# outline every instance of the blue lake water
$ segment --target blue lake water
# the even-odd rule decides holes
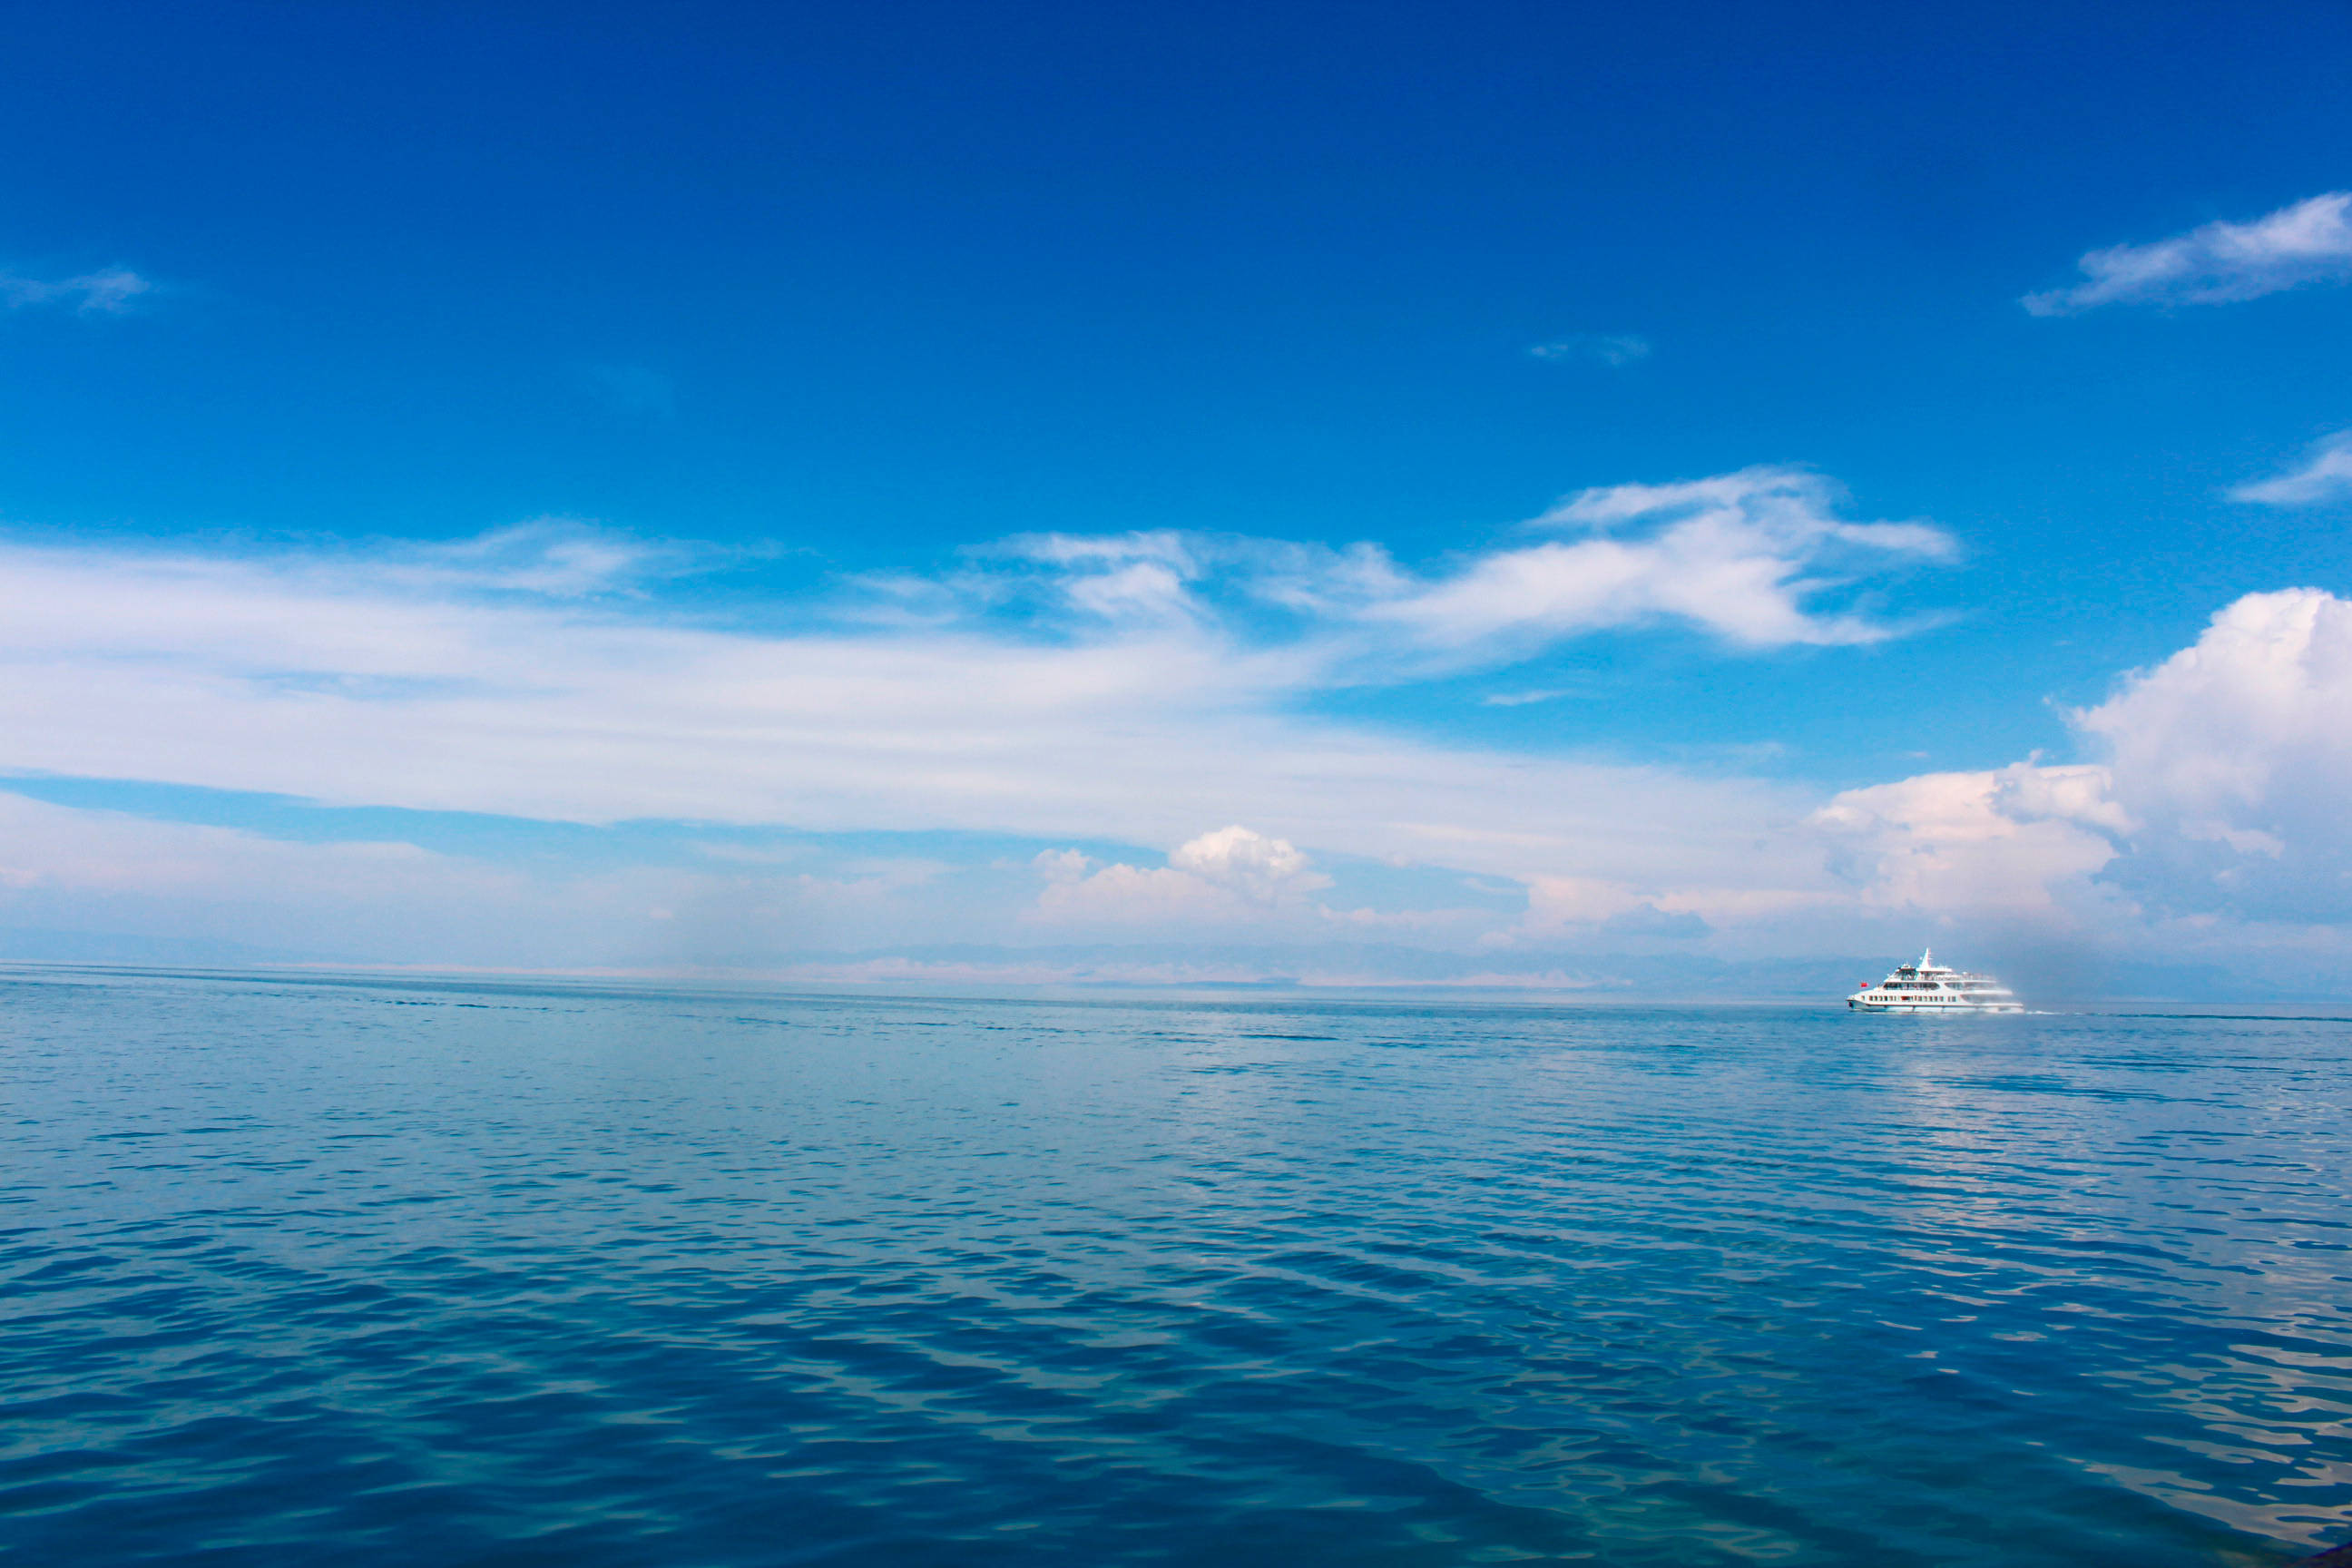
[[[843,998],[561,985],[15,972],[0,984],[0,1558],[39,1564],[2261,1564],[2352,1536],[2352,1025],[2322,1019],[1867,1017],[1825,1009]]]

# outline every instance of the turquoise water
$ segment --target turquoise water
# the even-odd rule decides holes
[[[2352,1536],[2352,1026],[2341,1021],[2088,1016],[1895,1018],[1791,1009],[848,999],[497,984],[331,982],[24,972],[0,978],[0,1554],[30,1564],[2258,1564]]]

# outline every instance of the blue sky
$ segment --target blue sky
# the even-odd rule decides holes
[[[2346,712],[2331,649],[2346,582],[2352,290],[2330,195],[2352,186],[2342,6],[2021,6],[1904,16],[1829,6],[88,6],[17,16],[0,110],[13,154],[0,178],[0,547],[21,604],[3,770],[21,779],[0,926],[129,929],[416,962],[653,963],[646,910],[774,909],[772,952],[1106,933],[1171,952],[1210,935],[1295,943],[1367,932],[1494,958],[1575,951],[1870,952],[1941,929],[1994,946],[2195,950],[2250,969],[2343,964],[2347,851],[2314,807],[2338,761],[2293,750]],[[2268,704],[2210,685],[2233,648],[2284,682]],[[300,858],[299,846],[403,868],[383,887]],[[168,838],[186,878],[140,881]],[[2226,788],[2188,763],[2237,746]],[[481,931],[436,911],[498,906]]]

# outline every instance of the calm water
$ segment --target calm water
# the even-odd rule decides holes
[[[345,984],[20,973],[0,977],[0,1554],[26,1563],[415,1564],[2260,1564],[2352,1535],[2352,1024],[2098,1016],[1920,1020],[1780,1009],[871,1000],[465,984]]]

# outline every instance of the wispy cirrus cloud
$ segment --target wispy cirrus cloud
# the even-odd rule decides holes
[[[1731,857],[1746,877],[1803,879],[1802,865],[1731,848],[1790,813],[1777,786],[1636,767],[1506,756],[1312,717],[1317,692],[1516,660],[1569,636],[1654,621],[1720,633],[1736,649],[1872,639],[1893,629],[1818,604],[1850,550],[1859,560],[1948,557],[1949,540],[1920,525],[1850,523],[1829,512],[1825,480],[1762,470],[1688,486],[1585,492],[1534,525],[1580,537],[1504,544],[1431,567],[1407,568],[1381,549],[1180,533],[1016,539],[893,594],[920,613],[877,616],[872,585],[855,583],[723,616],[658,589],[693,554],[547,521],[464,542],[229,554],[155,549],[0,547],[0,771],[151,781],[340,803],[595,824],[650,818],[845,830],[966,830],[1194,848],[1145,879],[1157,890],[1239,889],[1258,873],[1301,887],[1279,840],[1343,855],[1427,860],[1509,876],[1536,862],[1647,887],[1674,880],[1687,859]],[[1201,837],[1215,822],[1250,824],[1250,837]]]
[[[2078,262],[2085,280],[2070,287],[2030,294],[2021,302],[2033,315],[2069,315],[2112,303],[2170,305],[2235,302],[2312,283],[2352,280],[2352,191],[2319,195],[2246,222],[2215,222],[2151,244],[2120,245],[2086,253]]]
[[[0,271],[0,304],[11,309],[62,305],[82,313],[118,314],[128,310],[135,300],[155,290],[154,283],[131,269],[116,267],[57,280],[46,280]]]
[[[1841,492],[1831,480],[1801,469],[1766,466],[1696,481],[1608,487],[1580,492],[1533,521],[1528,528],[1573,537],[1477,556],[1454,572],[1368,605],[1363,614],[1433,651],[1519,650],[1580,632],[1653,622],[1680,622],[1745,647],[1859,645],[1887,640],[1908,628],[1863,611],[1844,594],[1857,583],[1909,565],[1950,563],[1960,552],[1953,536],[1925,522],[1851,521],[1838,515]]]
[[[1168,861],[1068,861],[1070,891],[1028,880],[1036,930],[1113,920],[1124,931],[1360,924],[1356,907],[1321,914],[1307,852],[1517,876],[1531,867],[1663,886],[1727,863],[1750,892],[1807,883],[1807,846],[1773,830],[1801,812],[1801,795],[1763,782],[1686,776],[1664,768],[1516,756],[1334,721],[1299,710],[1328,675],[1319,661],[1254,645],[1227,625],[1124,617],[1078,637],[980,617],[946,626],[843,625],[790,633],[719,625],[681,606],[572,592],[569,574],[506,565],[479,583],[454,574],[383,573],[351,555],[227,559],[101,550],[0,550],[0,773],[157,781],[323,802],[595,825],[649,820],[843,832],[969,830],[1044,841],[1169,847]],[[500,924],[566,934],[523,943],[541,962],[646,939],[643,910],[709,908],[728,932],[767,925],[823,947],[850,930],[1003,933],[1021,911],[857,880],[829,891],[784,867],[600,875],[548,864],[488,878],[458,858],[376,851],[350,863],[398,870],[410,932],[396,944],[364,913],[312,919],[316,944],[412,956],[432,946],[431,887],[463,904],[468,920],[443,922],[442,960],[516,950],[520,938],[479,930],[473,912],[497,908]],[[166,883],[142,874],[117,887],[105,852],[23,862],[26,888],[0,894],[0,915],[31,899],[52,924],[121,930],[132,907],[173,907],[213,933],[283,942],[268,921],[226,925],[200,912],[251,900],[247,867],[285,864],[330,883],[345,861],[207,833],[151,833],[114,813],[78,814],[75,831],[142,866],[168,848],[191,868]]]
[[[1840,515],[1843,494],[1830,479],[1800,468],[1760,467],[1695,481],[1601,488],[1576,493],[1522,526],[1521,532],[1563,535],[1534,543],[1508,543],[1414,570],[1372,542],[1341,547],[1171,531],[1108,536],[1033,535],[1006,542],[967,591],[998,604],[1018,584],[1091,623],[1247,626],[1269,652],[1297,659],[1327,679],[1357,684],[1516,662],[1569,637],[1639,626],[1683,626],[1745,649],[1870,644],[1905,634],[1919,623],[1870,614],[1862,590],[1913,567],[1951,563],[1960,553],[1952,535],[1921,521],[1854,521]],[[1269,638],[1263,619],[1268,610],[1288,616],[1289,640]]]
[[[2305,507],[2352,499],[2352,429],[2325,437],[2309,448],[2301,463],[2286,472],[2263,480],[2239,485],[2229,492],[2231,500],[2279,507]]]
[[[1557,362],[1600,363],[1615,369],[1651,356],[1654,345],[1643,336],[1628,333],[1585,333],[1572,334],[1533,346],[1528,352],[1534,358]]]

